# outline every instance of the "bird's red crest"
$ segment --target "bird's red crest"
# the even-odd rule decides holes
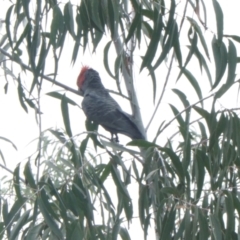
[[[79,75],[77,79],[77,85],[80,89],[84,81],[84,77],[85,73],[89,68],[88,66],[83,66]]]

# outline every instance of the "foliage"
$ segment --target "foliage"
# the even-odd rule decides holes
[[[39,135],[36,154],[32,155],[26,163],[17,165],[12,173],[12,180],[5,182],[0,197],[0,239],[119,239],[131,239],[127,226],[131,227],[134,216],[138,217],[144,240],[153,229],[149,225],[154,225],[156,239],[238,239],[240,210],[239,180],[240,156],[240,137],[238,131],[240,127],[239,109],[219,109],[217,102],[239,82],[236,78],[236,71],[239,60],[236,48],[240,41],[240,36],[225,34],[223,30],[224,20],[224,12],[217,0],[211,2],[216,19],[216,33],[211,32],[212,39],[211,43],[205,36],[207,29],[207,1],[187,1],[178,5],[174,0],[148,1],[130,0],[82,0],[80,4],[65,3],[56,1],[25,1],[17,0],[8,7],[4,21],[5,29],[0,41],[0,62],[6,78],[5,92],[8,92],[9,77],[16,81],[20,105],[28,113],[30,107],[35,111],[39,125]],[[152,83],[152,97],[155,108],[146,130],[147,132],[160,106],[173,70],[172,65],[174,60],[178,67],[177,80],[185,79],[192,87],[192,92],[176,87],[172,91],[184,106],[183,110],[176,104],[168,104],[174,116],[173,120],[163,119],[150,141],[133,140],[126,147],[110,141],[106,137],[96,133],[97,126],[86,121],[87,134],[83,133],[74,136],[70,122],[69,106],[79,106],[73,100],[58,92],[51,92],[47,95],[60,100],[64,129],[41,129],[41,95],[43,81],[49,81],[73,93],[78,92],[57,81],[58,68],[63,49],[70,47],[65,41],[67,36],[72,39],[72,65],[76,62],[78,55],[90,48],[94,52],[99,51],[99,44],[107,34],[109,41],[105,43],[103,64],[107,73],[115,80],[119,95],[124,96],[121,85],[125,84],[133,114],[142,129],[142,122],[140,108],[133,82],[133,64],[135,57],[134,53],[142,49],[139,71],[148,71],[149,79]],[[157,88],[160,84],[156,77],[156,72],[164,62],[168,70],[161,92]],[[159,137],[168,128],[175,129],[175,121],[179,131],[167,139],[165,143],[160,142]],[[196,71],[203,72],[207,84],[203,86],[196,76]],[[129,190],[134,181],[138,186],[138,197]],[[24,83],[23,78],[27,71],[32,77],[32,82]],[[113,63],[110,50],[113,44],[117,54]],[[50,73],[47,67],[50,61],[54,61],[54,68]],[[7,169],[3,151],[0,152],[3,163],[2,168]],[[186,38],[188,42],[187,51],[182,47]],[[191,94],[198,99],[196,103],[191,103]],[[199,70],[191,67],[197,59]],[[208,99],[212,100],[206,108],[204,103]],[[1,137],[2,140],[15,145],[8,139]],[[140,151],[133,150],[132,146],[139,147]],[[120,76],[124,78],[124,84],[120,80]],[[138,204],[138,213],[134,210]],[[112,188],[117,192],[114,196]]]

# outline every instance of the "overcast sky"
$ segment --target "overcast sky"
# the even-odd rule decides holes
[[[18,151],[16,151],[8,144],[0,140],[0,148],[6,159],[8,168],[14,169],[17,164],[25,159],[36,150],[37,146],[36,141],[29,143],[39,136],[38,126],[35,120],[35,113],[30,107],[28,115],[20,106],[17,93],[17,83],[8,76],[9,85],[7,94],[4,94],[4,86],[6,82],[1,69],[0,71],[0,111],[1,115],[0,122],[0,136],[5,137],[11,140],[16,144]],[[65,48],[60,62],[57,80],[71,87],[76,89],[76,80],[82,65],[87,65],[95,69],[99,72],[105,87],[116,90],[115,82],[106,72],[103,63],[103,49],[106,43],[110,39],[105,40],[99,46],[96,54],[86,51],[85,55],[82,55],[82,51],[79,51],[78,59],[74,67],[71,64],[72,47]],[[147,72],[145,70],[139,75],[140,61],[141,54],[145,49],[135,51],[135,83],[145,126],[146,126],[154,109],[152,98],[152,84]],[[168,102],[174,103],[178,107],[182,106],[177,97],[172,93],[171,89],[174,88],[184,89],[189,88],[189,92],[193,91],[187,80],[181,79],[176,84],[177,66],[175,63],[171,77],[171,83],[167,88],[165,96],[153,123],[148,133],[148,139],[152,140],[156,131],[156,129],[163,120],[170,120],[173,116],[169,108]],[[41,99],[41,106],[43,125],[43,129],[54,128],[63,128],[63,124],[60,106],[60,101],[45,95],[45,93],[61,89],[48,83],[44,83]],[[225,34],[229,34],[240,35],[239,20],[240,0],[219,0],[224,12],[224,24]],[[85,130],[85,116],[79,108],[70,106],[71,125],[74,135]],[[219,107],[231,108],[239,106],[237,99],[233,99],[232,96],[236,96],[238,90],[236,86],[230,93],[225,95],[218,103]],[[196,74],[201,86],[203,90],[203,96],[209,95],[209,85],[204,74],[202,75],[198,72],[197,61],[190,63],[191,70],[196,68]],[[211,31],[215,32],[215,14],[208,14],[208,25],[209,29],[204,33],[207,40],[212,39],[213,34]],[[166,76],[166,65],[164,63],[156,72],[158,84],[158,99],[163,81]],[[164,143],[169,135],[173,133],[178,128],[171,128],[163,134],[159,140],[159,144]],[[119,97],[114,96],[125,110],[131,114],[131,111],[128,102]],[[2,1],[1,0],[0,17],[4,18],[9,1]],[[67,96],[81,104],[81,97],[68,92]],[[194,104],[197,100],[195,93],[188,95],[190,102]],[[120,140],[123,145],[130,140],[120,134]],[[31,81],[31,75],[27,74],[23,81],[27,83]],[[65,45],[72,44],[71,38],[67,36]],[[212,9],[212,5],[211,1],[206,1],[208,5],[207,10]],[[0,179],[6,172],[1,167],[0,169]],[[110,134],[101,129],[106,136],[110,137]],[[3,25],[0,34],[4,34],[5,30]],[[49,73],[51,70],[52,65],[48,65]],[[114,47],[111,54],[115,55]],[[28,60],[22,59],[26,64]],[[187,51],[182,54],[187,55]],[[114,57],[112,62],[116,61]],[[212,48],[209,48],[210,53]]]

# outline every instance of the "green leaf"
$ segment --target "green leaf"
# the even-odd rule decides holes
[[[228,75],[226,84],[227,83],[230,87],[234,82],[235,78],[235,74],[237,62],[237,53],[236,48],[232,41],[230,40],[229,40],[228,57]]]
[[[146,141],[147,140],[132,140],[134,141],[130,141],[128,144],[127,142],[127,146],[134,146],[147,148],[152,147],[160,147],[160,146],[154,143]]]
[[[202,151],[196,150],[196,179],[197,187],[196,198],[197,202],[199,200],[201,195],[204,182],[205,176],[205,172],[204,165],[201,152]]]
[[[114,39],[115,29],[115,17],[114,6],[114,2],[113,4],[112,0],[107,0],[108,4],[107,11],[108,9],[109,25],[112,39]]]
[[[135,12],[135,16],[133,20],[132,21],[131,25],[128,31],[128,35],[126,39],[125,40],[125,44],[127,44],[129,40],[133,37],[134,32],[135,32],[139,25],[141,26],[142,16],[141,12],[141,8],[139,9],[137,9],[139,10]]]
[[[68,103],[65,95],[65,93],[62,97],[61,105],[62,115],[64,123],[65,128],[67,133],[69,137],[72,137],[72,133],[70,125],[69,113],[68,108]]]
[[[214,125],[212,129],[211,128],[212,133],[209,140],[209,151],[211,150],[214,145],[218,144],[218,140],[221,134],[224,132],[228,125],[227,123],[228,121],[224,114],[225,113],[222,113],[218,122]]]
[[[54,91],[55,92],[50,92],[45,94],[54,98],[62,100],[63,99],[63,95],[65,99],[68,104],[72,104],[71,105],[80,107],[78,104],[66,96],[64,95],[66,94],[62,94],[58,92]]]
[[[196,32],[194,32],[194,34],[193,38],[191,37],[192,33],[192,28],[190,28],[188,32],[188,37],[191,44],[190,49],[185,61],[184,65],[181,69],[181,70],[177,78],[177,80],[181,77],[182,73],[182,70],[185,69],[192,57],[194,52],[195,52],[197,48],[197,44],[198,38]]]
[[[149,23],[145,21],[143,21],[142,24],[142,30],[146,36],[150,39],[153,34],[153,30]]]
[[[13,8],[15,5],[12,5],[12,6],[8,8],[6,15],[5,21],[6,31],[9,43],[10,43],[11,48],[13,47],[13,43],[11,35],[11,29],[10,31],[11,22],[10,17],[11,19],[11,15]]]
[[[199,233],[200,237],[199,240],[203,240],[208,239],[209,235],[209,228],[208,223],[207,216],[203,214],[203,212],[204,210],[199,209],[199,225],[200,229]]]
[[[25,166],[24,171],[24,175],[27,182],[33,190],[36,190],[37,188],[33,175],[31,168],[30,161],[28,161]]]
[[[18,93],[19,101],[23,109],[28,113],[28,110],[26,105],[24,101],[25,99],[25,94],[22,87],[20,76],[18,78]]]
[[[123,183],[121,179],[117,168],[112,164],[111,167],[111,172],[114,182],[116,185],[118,190],[121,192],[123,197],[126,197],[130,202],[131,200],[131,199],[128,192],[126,187]]]
[[[26,238],[26,240],[30,240],[37,239],[41,236],[42,230],[43,230],[45,226],[44,223],[41,223],[35,226],[31,226],[28,231]]]
[[[220,240],[222,239],[221,228],[220,222],[217,215],[215,214],[211,214],[210,217],[210,223],[212,230],[215,240]]]
[[[180,112],[178,111],[176,107],[170,104],[169,104],[174,114],[174,115],[176,118],[181,128],[182,126],[183,130],[185,128],[185,124]]]
[[[67,227],[66,239],[72,240],[79,239],[84,239],[84,230],[82,228],[81,224],[79,220],[73,220],[75,221],[71,221],[71,224],[70,222],[68,229]]]
[[[154,68],[153,70],[152,66],[148,65],[147,68],[148,69],[152,80],[153,86],[153,103],[155,103],[156,95],[157,86],[156,82],[156,78]]]
[[[27,35],[30,30],[31,32],[31,25],[28,23],[24,29],[24,30],[16,43],[14,47],[13,51],[17,50],[19,46],[23,41],[24,39]]]
[[[199,86],[198,82],[191,72],[189,71],[185,68],[181,70],[183,73],[187,78],[193,87],[197,94],[200,101],[203,97],[202,96],[201,88]],[[203,106],[203,102],[201,102],[202,108]]]
[[[213,84],[212,81],[212,77],[210,72],[209,69],[208,65],[206,61],[201,53],[198,49],[199,48],[195,48],[195,49],[194,53],[197,58],[198,58],[200,66],[201,72],[202,70],[202,65],[206,73],[209,80],[209,81],[211,88]]]
[[[4,137],[1,137],[0,135],[0,139],[5,141],[11,144],[14,149],[17,150],[17,148],[15,144],[10,140]]]
[[[144,57],[140,68],[140,72],[144,67],[151,65],[151,61],[152,62],[157,50],[159,43],[163,26],[162,19],[162,15],[160,14],[159,13],[157,9],[155,7],[154,12],[154,18],[153,25],[154,23],[153,32],[151,39]]]
[[[58,130],[55,130],[49,129],[48,131],[52,133],[59,141],[60,142],[63,144],[66,144],[68,142],[68,138],[67,140],[65,136],[61,131]],[[67,147],[71,148],[70,147],[70,146],[67,145]]]
[[[77,38],[76,37],[74,30],[74,19],[72,7],[74,6],[70,3],[72,2],[69,2],[65,4],[64,11],[64,20],[67,28],[69,32],[73,38]],[[95,1],[93,2],[97,2],[99,1]]]
[[[127,229],[120,226],[119,233],[120,237],[121,235],[122,240],[131,240],[130,236]]]
[[[174,229],[175,225],[175,219],[176,211],[175,206],[172,206],[171,210],[169,212],[165,213],[165,217],[167,217],[163,220],[165,220],[163,226],[163,228],[161,232],[162,233],[160,237],[160,239],[169,240],[173,238],[171,238],[172,234],[171,234]]]
[[[236,74],[235,74],[237,63],[237,53],[236,48],[231,40],[229,40],[229,44],[227,57],[228,63],[228,74],[226,83],[222,85],[220,89],[217,92],[215,96],[215,99],[219,98],[233,85],[235,78]]]
[[[50,42],[53,46],[55,49],[59,47],[60,47],[62,38],[64,37],[64,18],[62,14],[61,10],[58,5],[55,5],[53,9],[53,16],[51,26],[50,38]]]
[[[235,78],[236,74],[235,74],[237,62],[237,56],[236,49],[233,43],[229,39],[229,43],[228,60],[228,75],[226,83],[222,85],[220,89],[217,92],[214,98],[215,100],[218,98],[219,98],[228,91],[229,88],[233,85]]]
[[[140,222],[142,227],[143,227],[145,220],[145,210],[147,214],[148,211],[148,207],[149,209],[150,205],[148,197],[149,192],[148,191],[148,186],[144,185],[140,183],[139,190],[140,193],[139,192],[139,196],[140,194],[138,204],[139,216]]]
[[[232,193],[226,190],[223,191],[226,196],[225,197],[226,210],[227,216],[227,220],[226,235],[226,239],[231,239],[231,235],[232,233],[235,229],[235,219],[234,212],[235,210],[233,202]]]
[[[96,26],[98,30],[96,31],[100,31],[102,34],[104,31],[104,26],[100,18],[100,14],[101,8],[100,9],[101,1],[96,1],[92,0],[94,1],[90,1],[92,6],[91,7],[91,12],[92,12],[91,16],[92,20]]]
[[[220,5],[217,0],[212,0],[215,13],[216,21],[217,25],[217,29],[218,41],[219,44],[222,43],[223,33],[223,24],[224,16],[221,8]]]
[[[199,115],[203,117],[206,121],[206,124],[207,122],[209,129],[210,127],[210,120],[211,114],[204,109],[196,106],[194,106],[193,109],[197,112],[198,112]]]
[[[78,43],[78,41],[76,41],[73,49],[72,58],[72,64],[74,65],[76,61],[77,58],[80,45],[79,41],[80,43],[80,38]]]
[[[53,202],[52,201],[51,197],[50,200],[44,188],[43,187],[39,194],[42,202],[44,205],[44,206],[47,211],[52,217],[53,218],[57,221],[60,221],[59,218],[58,210],[57,212],[56,209],[54,209],[51,207],[55,205],[51,203]],[[41,185],[43,185],[42,183]]]
[[[104,60],[103,58],[105,68],[108,73],[111,77],[115,79],[115,77],[110,70],[108,62],[109,58],[108,55],[109,49],[111,45],[112,41],[109,41],[106,45],[104,49]]]
[[[197,32],[200,39],[202,45],[204,49],[205,53],[208,58],[210,58],[209,55],[209,54],[206,42],[201,29],[198,24],[195,20],[189,17],[187,17],[187,18],[194,28],[196,32]]]
[[[153,67],[154,70],[160,65],[170,51],[174,44],[176,38],[179,38],[178,33],[178,28],[177,24],[174,19],[171,28],[171,30],[169,31],[169,35],[166,44],[162,46],[162,51],[159,58],[157,60]],[[176,56],[180,57],[179,55]],[[176,53],[179,54],[179,52]]]
[[[220,44],[216,41],[215,36],[212,41],[212,46],[214,58],[215,64],[215,71],[216,73],[214,85],[213,84],[212,91],[218,85],[225,72],[227,65],[227,50],[225,45],[224,42],[220,43]]]
[[[178,175],[181,182],[184,182],[184,172],[182,164],[179,158],[176,154],[177,153],[173,152],[170,148],[160,148],[161,151],[165,152],[169,156],[172,161],[173,165],[175,168],[175,170],[177,174]]]
[[[4,44],[8,37],[7,34],[5,34],[1,36],[0,41],[0,46],[1,48],[3,44]],[[10,45],[11,44],[8,44],[8,49]],[[0,62],[2,62],[1,57],[0,59],[1,61]],[[8,50],[6,49],[2,48],[5,50]],[[1,53],[0,52],[0,54],[1,54]]]
[[[234,35],[222,35],[225,37],[231,38],[237,42],[240,43],[240,36]],[[1,43],[0,45],[1,47]]]
[[[0,222],[0,239],[2,240],[5,233],[6,227],[5,229],[4,222]]]
[[[20,178],[19,173],[20,164],[18,164],[14,171],[13,177],[14,187],[16,193],[17,199],[21,202],[25,201],[24,200],[24,198],[21,192]]]
[[[97,133],[98,129],[98,124],[95,124],[97,123],[91,121],[88,119],[87,118],[85,122],[86,130],[91,133],[88,134],[88,137],[89,135],[94,144],[95,150],[97,147],[98,145],[101,148],[103,148],[102,144],[99,142]],[[95,134],[91,132],[95,132],[97,134]]]
[[[53,219],[53,217],[49,214],[48,210],[47,210],[45,205],[41,198],[42,197],[38,197],[38,203],[39,209],[41,212],[48,227],[50,228],[54,235],[55,235],[60,239],[64,239],[62,232],[58,227],[56,223]]]
[[[180,43],[178,33],[178,29],[176,26],[174,35],[177,36],[178,36],[178,37],[174,37],[176,38],[173,40],[173,42],[174,51],[176,55],[178,61],[179,67],[182,67],[182,55],[181,50]]]
[[[46,41],[42,41],[42,44],[38,60],[36,71],[39,72],[42,70],[44,70],[45,65],[46,61],[46,58],[50,48],[50,42],[47,47],[46,45]]]
[[[17,221],[13,228],[12,227],[11,232],[9,240],[13,240],[17,239],[18,236],[22,230],[24,225],[29,224],[27,223],[31,220],[28,219],[31,209],[26,211],[22,214],[22,215]]]
[[[83,140],[82,141],[80,147],[80,151],[82,158],[85,154],[85,152],[86,150],[89,137],[88,136]]]
[[[101,182],[104,183],[104,182],[107,178],[111,172],[111,167],[112,169],[111,165],[112,165],[111,161],[107,164],[106,164],[100,177]]]
[[[185,94],[181,91],[177,89],[172,89],[173,92],[177,95],[178,95],[178,96],[182,102],[185,108],[189,107],[190,105]]]
[[[137,180],[140,185],[140,178],[138,168],[136,164],[135,160],[132,161],[133,170],[135,174]]]

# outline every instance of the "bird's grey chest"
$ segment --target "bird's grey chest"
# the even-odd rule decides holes
[[[93,120],[95,120],[96,114],[97,116],[97,112],[99,112],[99,108],[100,104],[96,95],[92,94],[88,94],[86,95],[85,95],[83,100],[82,103],[82,108],[84,112],[87,117]]]

